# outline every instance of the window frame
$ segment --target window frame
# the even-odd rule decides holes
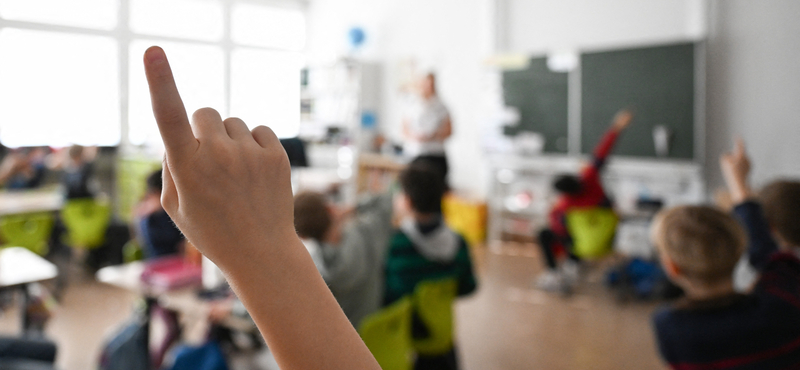
[[[130,52],[130,47],[133,41],[138,39],[207,45],[220,47],[223,53],[223,71],[225,110],[220,113],[224,116],[228,116],[231,105],[231,93],[232,57],[234,49],[239,48],[286,52],[296,52],[301,55],[305,49],[299,51],[235,43],[231,36],[231,21],[233,4],[244,3],[292,9],[300,11],[305,17],[306,41],[308,45],[308,0],[218,0],[222,3],[223,35],[220,41],[207,41],[181,37],[174,37],[135,33],[130,28],[130,0],[116,0],[118,3],[116,28],[105,30],[37,22],[5,19],[0,16],[0,30],[7,28],[14,28],[28,30],[37,30],[69,34],[95,35],[109,37],[116,41],[118,46],[117,50],[120,127],[120,141],[118,145],[123,152],[134,153],[149,149],[136,146],[131,143],[129,133],[130,124],[129,119],[129,104],[130,72],[129,68]]]

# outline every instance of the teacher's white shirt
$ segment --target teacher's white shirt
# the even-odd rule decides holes
[[[439,130],[449,116],[449,112],[439,98],[435,96],[427,100],[418,98],[413,100],[410,104],[407,115],[408,123],[408,129],[413,136],[430,136]],[[408,139],[404,146],[404,151],[408,156],[413,157],[424,155],[443,155],[445,151],[443,140],[438,140],[422,141],[414,139]]]

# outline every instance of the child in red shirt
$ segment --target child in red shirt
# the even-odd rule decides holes
[[[554,188],[559,192],[559,196],[548,217],[549,227],[541,231],[539,235],[539,241],[548,269],[537,281],[537,286],[545,290],[563,290],[569,288],[569,282],[577,278],[577,264],[578,258],[570,252],[571,238],[567,229],[565,219],[568,212],[574,208],[597,207],[611,207],[611,203],[603,188],[600,177],[600,173],[619,135],[631,122],[633,115],[628,111],[624,110],[616,114],[611,126],[595,149],[592,163],[584,167],[579,176],[571,175],[560,175],[554,183]],[[558,266],[555,259],[554,250],[558,247],[564,248],[569,257],[569,262],[564,264],[562,275],[558,271]]]

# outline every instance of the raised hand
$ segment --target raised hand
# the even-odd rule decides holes
[[[268,127],[260,126],[250,131],[243,121],[237,118],[229,118],[223,121],[218,112],[210,108],[203,108],[193,113],[191,126],[176,86],[165,53],[159,47],[151,47],[145,54],[145,64],[154,112],[166,149],[163,177],[162,205],[172,219],[194,245],[217,264],[224,265],[234,258],[248,258],[259,251],[247,250],[258,240],[290,239],[294,236],[292,199],[289,161],[275,134]]]
[[[618,131],[622,131],[628,127],[632,123],[633,117],[633,113],[628,110],[621,110],[617,112],[613,120],[612,126],[614,130]]]
[[[198,249],[218,265],[258,326],[281,369],[362,369],[379,370],[379,366],[346,318],[324,282],[294,230],[289,161],[275,134],[268,128],[260,126],[250,131],[241,120],[234,118],[223,120],[214,109],[204,108],[193,113],[191,126],[175,84],[166,55],[159,47],[151,47],[145,52],[144,61],[155,116],[166,148],[162,204],[177,226]]]
[[[750,161],[747,155],[745,145],[743,140],[740,137],[737,141],[733,152],[729,153],[724,153],[720,158],[720,166],[727,186],[730,192],[733,203],[737,204],[742,202],[753,195],[750,188],[748,179],[751,166]]]

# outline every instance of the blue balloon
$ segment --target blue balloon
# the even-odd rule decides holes
[[[363,44],[366,38],[365,32],[362,28],[358,27],[354,27],[349,30],[348,35],[350,43],[352,47],[357,48]]]

